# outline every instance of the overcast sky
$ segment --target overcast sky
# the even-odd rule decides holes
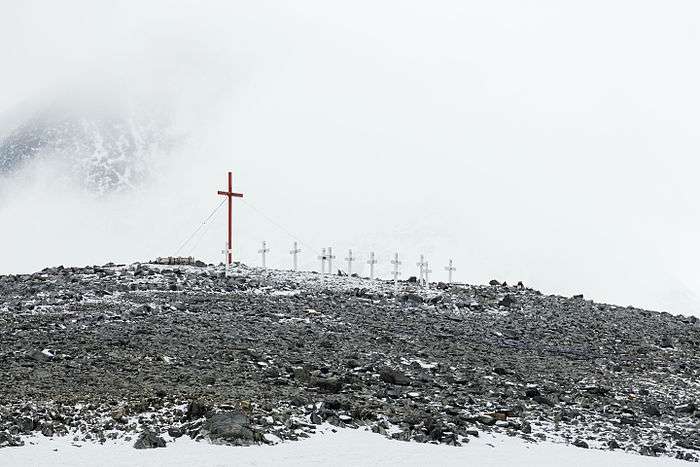
[[[62,89],[71,89],[77,101],[105,93],[167,104],[184,143],[165,160],[154,161],[157,171],[150,183],[132,193],[100,198],[53,180],[50,170],[40,166],[0,184],[0,272],[26,272],[52,264],[78,264],[141,260],[172,253],[217,203],[216,190],[224,188],[226,170],[234,170],[235,184],[247,197],[236,206],[237,256],[255,265],[260,241],[267,240],[272,250],[268,264],[288,268],[292,234],[303,243],[302,266],[317,269],[316,251],[331,244],[340,260],[350,247],[361,257],[376,250],[383,275],[395,250],[404,258],[404,277],[414,273],[419,253],[428,255],[435,279],[444,279],[447,259],[454,258],[458,280],[484,284],[493,278],[527,284],[548,293],[583,294],[596,300],[699,315],[700,280],[697,241],[700,237],[698,167],[700,114],[699,5],[696,1],[490,1],[375,1],[123,2],[3,2],[0,8],[0,114],[9,114]],[[217,262],[225,237],[224,212],[183,251]]]

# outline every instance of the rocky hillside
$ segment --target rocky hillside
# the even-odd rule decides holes
[[[397,293],[389,281],[254,269],[239,265],[228,278],[220,266],[173,267],[136,264],[78,268],[52,268],[30,275],[0,277],[0,447],[21,444],[30,436],[70,436],[77,441],[123,439],[141,447],[164,446],[182,436],[240,445],[302,438],[323,423],[353,427],[370,425],[375,432],[398,439],[463,445],[484,430],[493,430],[535,441],[546,440],[571,443],[582,448],[623,449],[650,456],[671,456],[696,461],[700,452],[700,384],[700,325],[696,318],[595,303],[580,297],[547,296],[525,287],[497,283],[484,286],[433,284],[425,290],[413,282],[400,282]]]

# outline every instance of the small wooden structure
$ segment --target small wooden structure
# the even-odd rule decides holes
[[[167,257],[159,257],[155,260],[155,264],[172,265],[195,265],[197,261],[192,256],[186,257],[176,257],[171,256]]]

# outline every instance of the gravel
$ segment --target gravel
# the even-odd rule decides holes
[[[700,324],[697,318],[596,303],[579,296],[570,298],[543,294],[521,285],[512,287],[495,280],[484,286],[435,283],[424,289],[414,282],[401,282],[397,293],[389,281],[258,269],[239,264],[227,278],[221,266],[173,267],[146,264],[108,265],[79,268],[52,267],[35,274],[0,276],[0,439],[0,447],[22,445],[28,436],[67,436],[77,441],[126,440],[141,448],[162,447],[182,436],[238,446],[305,438],[323,423],[352,428],[365,426],[382,435],[401,440],[462,445],[482,431],[496,431],[534,441],[549,440],[592,449],[622,449],[650,456],[670,456],[696,461],[700,453],[699,412]]]

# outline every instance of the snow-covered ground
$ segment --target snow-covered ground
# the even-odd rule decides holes
[[[364,466],[370,465],[385,466],[439,465],[444,466],[507,466],[520,465],[548,467],[631,466],[681,466],[687,463],[669,458],[654,458],[621,452],[591,450],[553,443],[527,443],[518,438],[485,434],[462,447],[393,441],[365,430],[340,429],[333,433],[330,428],[325,428],[307,440],[260,447],[228,447],[193,441],[185,436],[162,449],[140,450],[133,449],[130,444],[96,444],[74,443],[67,437],[51,439],[40,437],[27,440],[27,447],[0,449],[0,465],[15,466],[153,466],[157,465],[180,466],[204,465],[209,466],[298,466],[321,465]]]

